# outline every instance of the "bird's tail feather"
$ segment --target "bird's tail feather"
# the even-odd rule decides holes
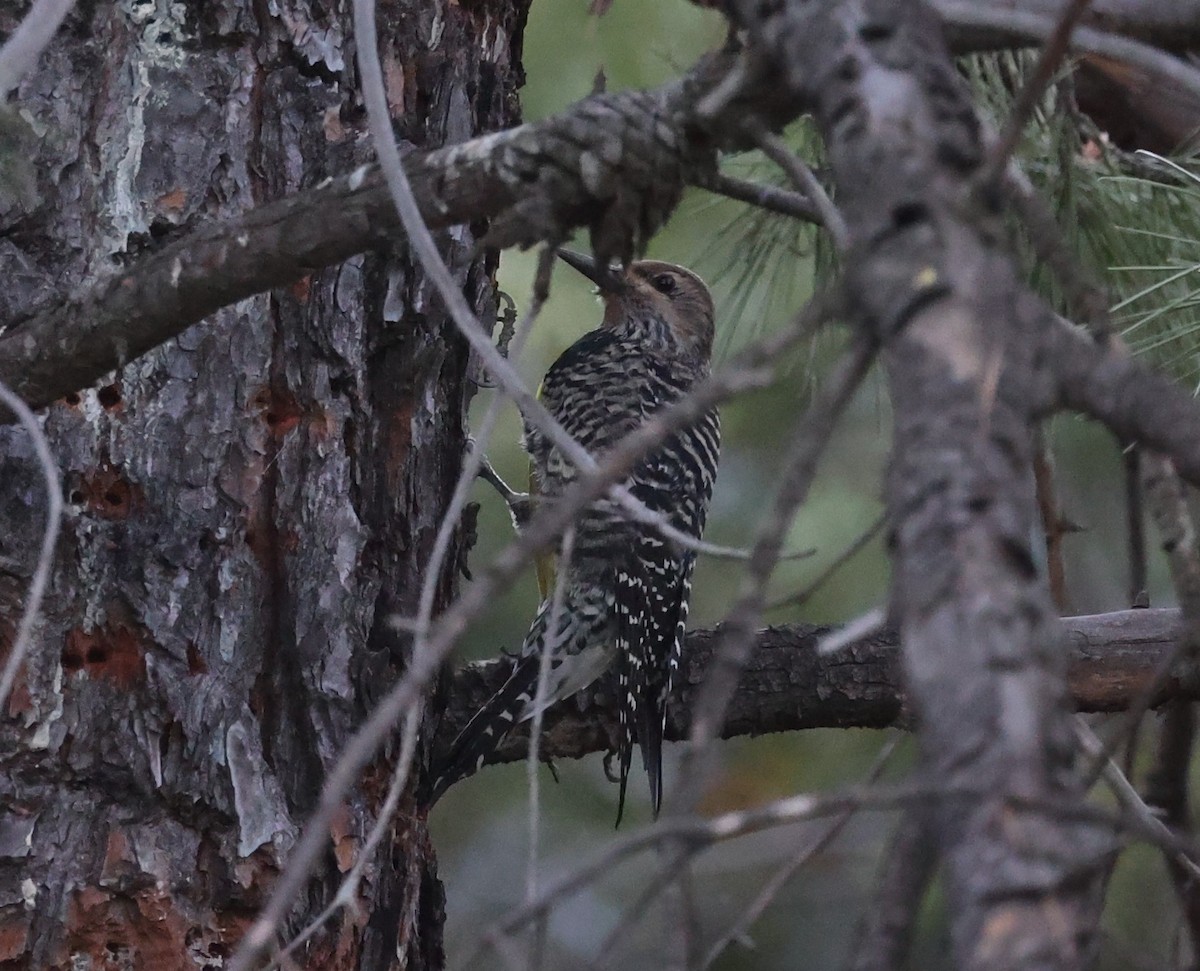
[[[431,807],[450,786],[478,771],[484,761],[500,744],[516,724],[523,719],[536,689],[539,666],[538,656],[525,654],[518,658],[512,673],[505,683],[472,718],[455,739],[447,755],[432,767],[426,804]]]
[[[657,705],[651,703],[652,699],[657,700],[660,696],[658,691],[654,690],[641,700],[638,712],[638,739],[644,767],[648,777],[652,811],[656,819],[659,813],[662,799],[662,739],[665,712]]]

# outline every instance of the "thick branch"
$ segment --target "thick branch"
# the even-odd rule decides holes
[[[815,644],[830,628],[811,625],[789,625],[761,631],[755,652],[738,685],[721,735],[725,738],[811,728],[886,727],[903,721],[904,695],[900,675],[900,652],[895,633],[885,632],[831,655],[818,655]],[[1180,618],[1177,610],[1155,609],[1066,618],[1062,622],[1070,655],[1069,688],[1077,709],[1087,712],[1124,710],[1150,682],[1160,661],[1173,650]],[[581,708],[574,698],[549,710],[540,748],[548,758],[576,758],[608,749],[617,727],[617,709],[612,698],[598,693],[589,696]],[[507,678],[512,666],[504,659],[467,665],[454,673],[438,738],[447,743]],[[687,737],[691,707],[718,640],[719,630],[692,631],[684,653],[681,688],[674,701],[667,737],[676,741]],[[515,761],[525,757],[527,743],[523,737],[511,737],[494,761]],[[1192,696],[1175,680],[1169,681],[1155,704]]]
[[[687,179],[706,181],[715,169],[715,147],[705,134],[689,129],[689,112],[699,93],[724,73],[728,56],[705,57],[684,79],[647,92],[600,95],[581,101],[556,117],[432,152],[411,154],[405,162],[422,215],[432,229],[491,220],[485,243],[497,246],[526,245],[563,236],[579,225],[591,228],[597,254],[626,258],[654,232],[671,212]],[[0,377],[35,409],[88,384],[178,334],[217,309],[338,262],[388,240],[400,230],[396,214],[377,168],[367,167],[249,213],[235,221],[202,226],[121,273],[92,284],[10,327],[0,340]]]
[[[495,245],[530,244],[588,226],[599,254],[626,255],[630,245],[639,245],[671,212],[683,184],[713,185],[716,147],[738,137],[750,101],[780,126],[801,110],[769,81],[724,103],[718,114],[700,116],[691,111],[701,95],[725,78],[733,56],[722,54],[704,58],[682,80],[651,91],[596,96],[578,103],[556,117],[438,151],[409,155],[407,167],[422,214],[432,229],[495,220],[486,242]],[[116,275],[94,282],[12,324],[0,339],[0,378],[36,409],[84,386],[175,336],[218,309],[274,287],[285,285],[391,239],[400,227],[376,168],[368,167],[224,223],[203,225]],[[1111,2],[1094,4],[1098,24],[1145,38],[1182,37],[1198,31],[1197,4]],[[1024,0],[1009,12],[1012,23],[1001,39],[1003,46],[1026,46],[1056,6],[1055,0]],[[1200,74],[1180,61],[1146,66],[1155,81],[1167,74],[1195,80]],[[997,46],[996,31],[976,32],[963,38],[959,51]],[[1109,49],[1118,39],[1096,38],[1094,30],[1073,41],[1081,50]],[[759,204],[796,211],[796,203],[766,192]]]
[[[1094,341],[1087,333],[1060,320],[1048,328],[1049,356],[1053,361],[1058,384],[1057,395],[1063,405],[1103,422],[1121,441],[1134,442],[1170,456],[1180,476],[1193,485],[1200,486],[1200,412],[1192,395],[1130,355],[1115,343]]]
[[[946,18],[948,39],[953,49],[959,52],[1007,48],[1020,39],[1030,40],[1033,35],[1026,28],[1036,22],[1052,23],[1061,16],[1068,0],[1020,0],[1014,3],[997,4],[989,0],[970,0],[950,3],[934,0],[934,7]],[[1185,51],[1200,43],[1200,3],[1195,0],[1092,0],[1081,23],[1097,30],[1122,35],[1169,50]],[[967,11],[978,8],[981,17],[973,21],[967,16],[956,18],[951,15],[956,10]]]

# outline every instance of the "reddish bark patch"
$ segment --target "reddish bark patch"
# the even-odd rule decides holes
[[[8,712],[11,717],[16,717],[32,710],[33,708],[31,692],[26,681],[26,666],[23,662],[17,669],[8,701]]]
[[[102,463],[90,477],[84,477],[71,495],[72,502],[85,506],[95,515],[101,518],[115,520],[124,520],[143,506],[145,501],[145,494],[140,486],[125,479],[117,469],[108,463]]]
[[[335,813],[330,824],[330,833],[333,845],[336,862],[340,872],[345,873],[352,867],[358,846],[358,841],[352,826],[352,816],[347,806],[343,803]]]
[[[67,930],[67,946],[74,966],[84,954],[90,959],[90,967],[96,971],[129,967],[153,969],[157,971],[194,971],[195,965],[187,950],[190,924],[176,909],[174,899],[166,892],[153,886],[148,886],[132,894],[115,894],[96,887],[85,887],[74,894],[68,911]]]
[[[311,275],[306,275],[297,280],[291,285],[290,290],[291,294],[298,303],[303,304],[307,303],[311,292],[312,279]]]
[[[119,887],[127,884],[130,879],[136,879],[141,871],[133,854],[127,837],[121,828],[113,826],[109,834],[99,880],[100,884],[107,888]]]
[[[69,675],[83,669],[90,677],[107,679],[123,689],[131,689],[145,680],[145,652],[148,644],[145,632],[134,630],[123,624],[107,626],[88,632],[76,627],[67,633],[61,658],[62,667]]]
[[[258,409],[271,434],[277,437],[281,437],[299,424],[304,412],[295,396],[286,389],[278,390],[263,386],[252,399],[252,405]]]
[[[14,962],[21,958],[25,955],[27,945],[29,928],[29,920],[20,917],[0,921],[0,962]]]
[[[181,188],[177,188],[172,191],[159,196],[156,200],[157,208],[161,211],[177,213],[183,210],[186,203],[186,192]]]

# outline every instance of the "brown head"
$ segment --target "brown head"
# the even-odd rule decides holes
[[[630,329],[640,337],[663,343],[664,349],[706,362],[711,358],[714,335],[714,306],[708,287],[694,272],[674,264],[651,260],[635,262],[623,271],[601,267],[592,258],[566,250],[559,250],[560,258],[592,280],[598,287],[606,308],[601,327],[607,329]]]

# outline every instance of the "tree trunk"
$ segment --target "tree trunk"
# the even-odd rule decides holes
[[[86,392],[51,405],[44,421],[62,471],[68,509],[49,596],[31,653],[0,721],[0,967],[189,969],[220,965],[262,904],[342,744],[381,691],[403,671],[405,646],[386,619],[414,613],[426,560],[463,452],[468,353],[419,268],[402,246],[313,274],[292,287],[230,306]],[[369,157],[347,3],[330,0],[123,0],[113,4],[81,3],[16,97],[32,168],[22,191],[0,191],[0,319],[14,319],[57,291],[77,287],[205,218],[228,217],[349,170]],[[515,123],[526,0],[446,4],[382,0],[379,10],[383,62],[399,137],[429,148]],[[309,945],[302,963],[331,969],[441,966],[442,895],[424,821],[408,802],[359,890],[360,911],[339,913]],[[8,650],[37,552],[46,504],[29,438],[20,428],[2,427],[0,445],[0,650]],[[354,859],[387,786],[390,758],[384,758],[354,795],[282,939],[321,909]],[[495,255],[472,260],[475,231],[450,233],[443,250],[481,315],[493,304]],[[438,589],[443,604],[456,586],[453,554]],[[0,14],[0,30],[11,31],[25,9]]]

